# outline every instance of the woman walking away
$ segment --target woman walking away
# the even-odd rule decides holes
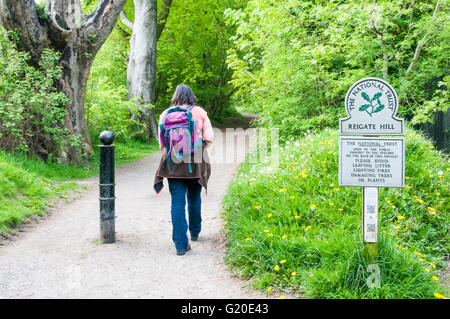
[[[200,107],[195,105],[196,98],[192,90],[188,85],[178,85],[172,98],[172,105],[160,115],[159,126],[159,138],[160,148],[163,152],[160,164],[155,176],[154,189],[158,194],[162,190],[164,177],[168,179],[169,189],[171,196],[171,216],[173,228],[172,237],[178,255],[183,255],[191,249],[186,231],[189,229],[191,241],[197,241],[201,228],[201,190],[203,186],[207,192],[207,183],[210,177],[211,169],[207,154],[206,147],[212,143],[214,138],[213,130],[206,111]],[[187,199],[189,222],[187,224],[185,209]]]

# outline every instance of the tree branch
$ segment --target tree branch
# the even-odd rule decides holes
[[[167,19],[169,15],[172,2],[172,0],[163,0],[163,4],[162,9],[158,17],[158,21],[156,33],[157,33],[157,40],[159,39],[162,33],[166,23]]]
[[[127,16],[124,10],[123,9],[120,13],[120,17],[123,24],[132,30],[133,30],[134,25],[133,22],[130,21]]]
[[[43,48],[48,47],[48,41],[45,23],[40,22],[36,9],[34,0],[0,0],[0,25],[6,30],[21,30],[21,34],[18,46],[19,50],[30,52],[32,60],[36,65],[40,60],[40,58]]]
[[[426,42],[427,41],[430,34],[431,34],[432,30],[431,25],[430,27],[424,36],[418,43],[412,60],[405,74],[405,77],[408,77],[418,60],[423,46]],[[435,21],[437,13],[439,9],[440,3],[441,0],[438,0],[436,4],[432,19],[433,25]]]
[[[64,1],[60,0],[47,0],[46,9],[51,18],[52,22],[57,28],[65,31],[76,28],[81,26],[84,21],[85,17],[82,10],[81,1],[79,0]]]
[[[103,44],[106,39],[111,32],[115,25],[118,17],[124,6],[127,0],[101,0],[99,4],[93,13],[86,17],[87,21],[83,25],[83,27],[89,35],[90,34],[95,35],[95,41],[92,37],[92,41],[99,44]]]

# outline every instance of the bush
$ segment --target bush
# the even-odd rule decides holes
[[[17,38],[17,34],[11,32],[7,34],[0,34],[0,147],[9,151],[19,151],[35,155],[45,159],[53,155],[46,150],[52,150],[55,154],[69,140],[73,146],[78,145],[78,140],[70,135],[64,127],[66,112],[64,107],[67,102],[66,96],[55,89],[54,84],[61,74],[60,66],[58,66],[59,54],[47,49],[42,52],[42,59],[37,68],[31,65],[29,54],[17,50],[15,44],[6,40],[6,35],[11,39]]]

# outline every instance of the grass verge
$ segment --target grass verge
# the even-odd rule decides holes
[[[98,175],[99,148],[95,148],[95,153],[91,160],[82,166],[68,165],[53,163],[47,163],[39,159],[21,154],[13,154],[0,151],[0,234],[7,234],[14,231],[23,223],[29,221],[29,217],[33,215],[42,215],[53,203],[57,198],[66,197],[69,191],[79,189],[79,185],[73,182],[64,182],[76,179],[80,179]],[[146,144],[139,141],[130,140],[125,142],[116,141],[115,158],[116,166],[120,166],[144,157],[157,150],[158,146],[157,142]],[[94,141],[94,145],[98,145],[98,140]]]
[[[369,267],[366,250],[362,247],[361,224],[361,188],[338,187],[338,132],[331,130],[326,130],[317,134],[305,136],[298,140],[289,140],[281,147],[279,167],[272,167],[264,160],[257,163],[243,162],[238,174],[231,184],[224,200],[225,231],[228,241],[226,261],[246,278],[250,278],[255,286],[270,293],[297,293],[301,296],[311,298],[441,298],[449,293],[447,285],[443,285],[438,273],[445,271],[449,250],[449,165],[447,157],[434,149],[430,141],[414,131],[408,130],[406,136],[406,189],[380,188],[379,256],[375,266]],[[374,278],[379,278],[379,285],[371,283]]]

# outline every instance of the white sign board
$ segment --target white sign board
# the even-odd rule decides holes
[[[340,135],[404,135],[404,120],[396,117],[398,106],[398,99],[397,94],[393,88],[386,82],[377,78],[365,78],[356,82],[348,91],[345,98],[345,106],[347,117],[340,119]]]
[[[339,144],[339,186],[346,186],[377,187],[404,187],[405,151],[404,138],[371,138],[349,137],[340,137]]]

